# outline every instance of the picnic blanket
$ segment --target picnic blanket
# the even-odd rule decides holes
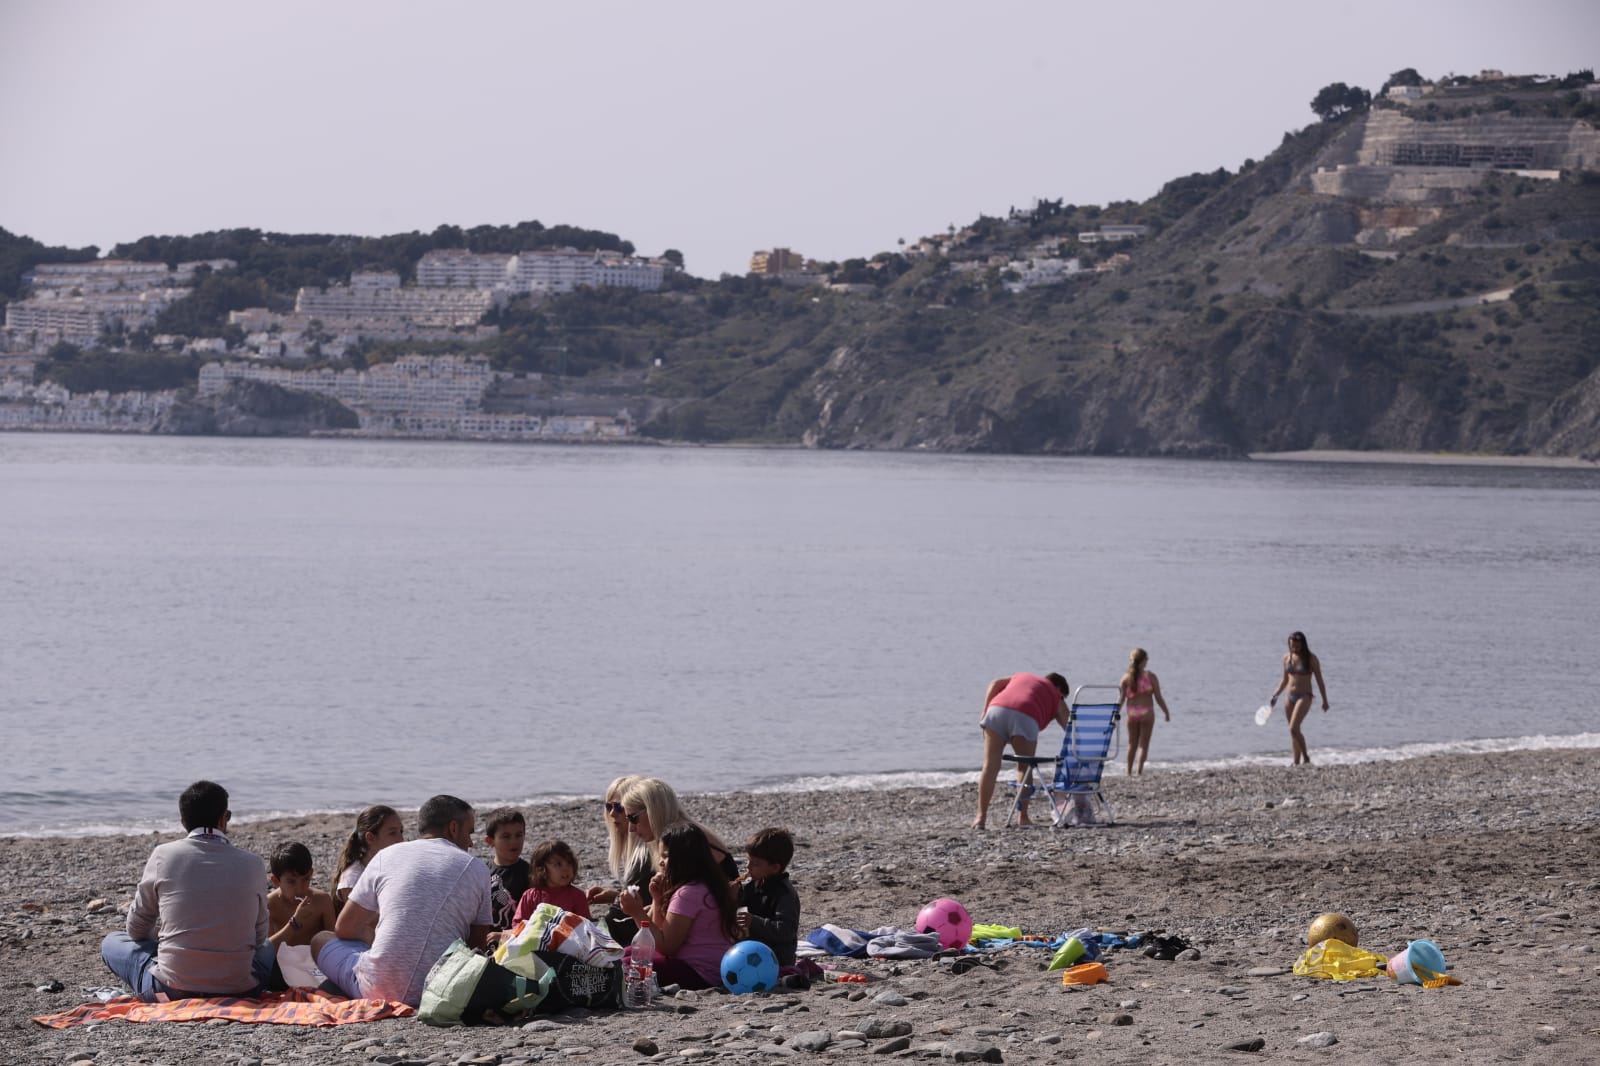
[[[183,1022],[222,1019],[240,1022],[324,1027],[412,1016],[416,1009],[403,1003],[376,999],[349,999],[313,989],[299,988],[280,993],[264,993],[258,998],[232,997],[202,997],[151,1003],[132,996],[119,997],[104,1003],[87,1003],[63,1012],[33,1017],[32,1021],[54,1030],[119,1018],[132,1022]]]

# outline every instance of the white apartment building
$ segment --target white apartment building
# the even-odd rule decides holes
[[[580,252],[571,247],[555,251],[524,252],[519,255],[514,269],[513,286],[516,290],[538,293],[567,293],[581,285],[595,285],[598,256],[592,252]]]
[[[10,302],[6,308],[5,327],[10,345],[15,349],[20,341],[24,348],[31,342],[36,351],[60,341],[81,345],[93,344],[102,332],[101,314],[82,297],[66,297],[53,299],[33,299]]]
[[[97,260],[79,263],[38,264],[25,278],[36,292],[76,292],[86,294],[187,286],[192,284],[194,274],[203,265],[215,271],[234,268],[237,262],[227,259],[181,262],[176,269],[169,269],[165,263],[127,260]]]
[[[481,410],[484,393],[498,377],[483,357],[410,355],[363,371],[327,369],[300,371],[235,362],[206,364],[199,372],[199,394],[205,396],[221,393],[232,379],[258,381],[332,397],[357,412],[361,429],[376,435],[395,434],[508,439],[542,437],[626,438],[633,430],[626,410],[614,416],[540,416],[521,413],[489,413]]]
[[[596,265],[594,282],[597,286],[630,288],[641,291],[655,291],[660,288],[666,272],[666,266],[662,261],[622,257],[600,259]]]
[[[623,287],[644,291],[658,290],[670,266],[664,261],[625,256],[610,252],[582,251],[570,247],[559,250],[525,251],[515,255],[499,253],[478,253],[457,249],[428,251],[417,263],[417,286],[431,288],[467,288],[544,294],[567,293],[580,286]]]
[[[365,370],[293,370],[242,363],[208,363],[200,369],[198,390],[201,396],[222,392],[229,380],[253,380],[328,396],[363,413],[456,415],[479,409],[484,391],[495,379],[486,359],[449,356],[433,357],[409,355]]]
[[[1014,293],[1023,291],[1029,288],[1059,284],[1082,272],[1081,261],[1077,258],[1064,259],[1058,258],[1036,258],[1009,262],[1008,269],[1017,273],[1017,280],[1005,283],[1006,289]]]
[[[351,285],[300,289],[297,295],[295,313],[310,318],[320,318],[332,332],[340,330],[336,320],[358,319],[430,327],[473,327],[495,303],[494,294],[488,290],[476,289],[400,287],[398,275],[390,271],[353,274]]]
[[[1140,238],[1148,235],[1149,227],[1145,225],[1102,225],[1096,231],[1080,232],[1076,239],[1081,243],[1115,242]]]
[[[450,287],[495,290],[510,289],[516,256],[508,253],[475,253],[462,249],[429,251],[419,261],[417,267],[417,285],[427,287]]]

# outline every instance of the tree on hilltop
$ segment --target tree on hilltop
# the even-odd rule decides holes
[[[1378,95],[1383,97],[1391,87],[1415,87],[1425,85],[1425,80],[1415,68],[1408,67],[1392,73],[1380,88]]]
[[[1332,120],[1353,111],[1364,109],[1370,105],[1372,94],[1356,86],[1348,86],[1342,82],[1335,82],[1321,89],[1311,102],[1311,109],[1324,121]]]

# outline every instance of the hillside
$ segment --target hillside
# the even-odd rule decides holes
[[[485,350],[498,368],[558,375],[560,395],[628,402],[647,434],[667,439],[796,443],[817,447],[1155,455],[1237,455],[1252,451],[1321,448],[1600,456],[1600,146],[1594,93],[1520,86],[1506,93],[1437,92],[1405,106],[1362,108],[1291,134],[1263,161],[1174,180],[1148,202],[1090,206],[1044,201],[911,248],[829,266],[830,287],[750,277],[703,281],[679,274],[659,293],[595,288],[490,312],[500,335],[476,349],[444,343],[423,350]],[[287,285],[335,280],[374,257],[402,272],[435,238],[254,238],[248,250],[258,261],[214,278],[194,300],[211,300],[202,316],[187,300],[169,309],[167,327],[202,329],[240,300],[283,303]],[[215,234],[171,244],[119,249],[163,256],[222,254]],[[1079,272],[1024,287],[1033,260],[1076,258]],[[1118,224],[1146,227],[1134,240],[1085,243],[1079,235]],[[367,348],[361,358],[380,361],[417,345]],[[576,230],[597,246],[625,246],[615,236]],[[492,228],[480,228],[478,244],[513,241]],[[338,241],[338,256],[304,250],[316,241]]]

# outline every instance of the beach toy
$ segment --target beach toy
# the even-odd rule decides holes
[[[779,975],[779,966],[774,954],[769,946],[758,941],[746,940],[735,944],[725,952],[720,965],[723,983],[729,992],[736,994],[767,991],[776,986]]]
[[[964,947],[972,937],[973,921],[966,909],[958,901],[948,898],[940,898],[929,903],[920,910],[917,917],[916,931],[920,933],[932,933],[938,936],[941,947],[947,949]]]
[[[1069,967],[1084,956],[1086,949],[1085,943],[1076,936],[1069,936],[1055,954],[1046,970],[1054,970]]]
[[[1269,718],[1274,706],[1270,703],[1262,705],[1255,710],[1255,722],[1258,726],[1265,725]]]
[[[1318,916],[1310,925],[1306,934],[1306,943],[1312,946],[1328,939],[1336,939],[1352,946],[1359,946],[1359,934],[1353,922],[1343,914],[1335,912],[1327,912]]]
[[[1071,967],[1063,971],[1062,986],[1079,985],[1092,985],[1109,980],[1109,975],[1104,965],[1098,962],[1090,962]]]
[[[1411,983],[1425,985],[1445,977],[1446,963],[1441,951],[1430,939],[1420,939],[1409,942],[1408,948],[1388,959],[1387,968],[1390,976],[1399,983]]]

